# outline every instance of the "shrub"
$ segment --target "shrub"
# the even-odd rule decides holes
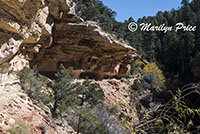
[[[97,116],[96,116],[91,113],[91,109],[89,108],[86,108],[82,109],[74,109],[73,114],[72,112],[70,116],[71,118],[72,119],[68,118],[68,121],[76,131],[77,133],[90,134],[109,134],[108,130],[104,124],[105,123],[103,123],[99,120]]]
[[[143,77],[143,85],[145,89],[150,89],[148,90],[159,92],[164,90],[165,88],[164,87],[164,83],[163,85],[162,81],[158,80],[158,79],[155,74],[151,72],[152,73],[144,74]]]
[[[41,103],[47,104],[51,102],[52,100],[52,96],[47,90],[46,84],[48,80],[47,79],[46,77],[39,74],[35,71],[27,67],[23,67],[25,68],[16,74],[18,75],[20,80],[20,84],[25,93],[29,95],[30,98],[36,100]]]
[[[135,83],[131,86],[130,94],[132,101],[133,101],[137,100],[140,95],[140,93],[144,91],[144,87],[142,82],[140,81],[142,80],[137,79],[133,82]]]
[[[155,74],[158,80],[163,81],[161,82],[165,83],[165,78],[162,73],[162,72],[157,66],[155,63],[151,63],[146,65],[145,65],[143,69],[143,73],[146,74],[151,73],[151,72]]]
[[[0,65],[0,73],[4,74],[9,72],[9,63],[4,63]]]
[[[61,113],[61,111],[65,111],[69,108],[67,107],[75,107],[82,106],[86,103],[88,107],[92,107],[99,103],[101,103],[104,97],[104,94],[102,90],[99,85],[88,80],[84,81],[82,84],[78,83],[73,83],[69,73],[64,67],[64,66],[61,65],[58,72],[55,74],[56,78],[51,82],[48,85],[53,89],[55,98],[53,99],[55,100],[54,104],[53,113],[56,113],[57,108]]]
[[[131,72],[130,70],[131,74],[132,75],[136,75],[136,74],[141,72],[141,69],[143,65],[144,67],[144,63],[140,60],[139,59],[135,61],[131,64]]]
[[[26,122],[19,121],[21,122],[16,122],[10,130],[9,129],[10,134],[30,134],[30,127],[29,126],[24,123]]]

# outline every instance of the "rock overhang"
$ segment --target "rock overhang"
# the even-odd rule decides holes
[[[53,42],[51,47],[47,48],[43,58],[38,61],[43,61],[39,66],[38,70],[42,72],[48,66],[53,66],[49,71],[55,72],[60,64],[62,64],[71,71],[74,77],[78,77],[82,72],[90,72],[99,73],[106,76],[124,75],[128,75],[130,70],[130,65],[137,57],[136,50],[124,43],[120,42],[111,35],[102,31],[98,25],[93,22],[85,22],[77,24],[62,22],[58,22],[60,23],[55,23],[53,34]]]
[[[53,73],[57,71],[59,65],[62,64],[70,71],[74,77],[79,77],[80,73],[85,72],[92,72],[111,77],[116,75],[123,76],[128,76],[130,72],[130,64],[138,57],[135,49],[131,47],[125,42],[118,41],[115,36],[102,31],[96,22],[89,21],[85,21],[75,14],[74,7],[75,4],[69,0],[65,1],[65,0],[58,1],[52,0],[38,0],[34,1],[28,0],[20,1],[10,1],[0,0],[0,5],[5,4],[10,8],[2,8],[7,16],[1,16],[1,20],[8,20],[1,24],[6,24],[9,28],[5,27],[2,25],[0,27],[1,30],[9,31],[9,36],[15,34],[20,37],[18,44],[14,43],[16,47],[15,51],[11,51],[8,59],[18,53],[25,55],[26,59],[29,60],[30,66],[40,72]],[[5,62],[5,58],[1,57],[1,62]],[[2,42],[0,46],[4,46]],[[12,47],[12,43],[8,45]],[[26,4],[29,3],[30,7]],[[7,9],[13,9],[11,10],[5,10]],[[13,25],[10,25],[11,21]]]

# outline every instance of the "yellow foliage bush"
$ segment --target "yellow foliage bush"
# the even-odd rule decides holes
[[[135,61],[133,62],[137,65],[141,65],[140,66],[145,64],[139,59],[138,59]]]
[[[146,64],[143,69],[143,72],[144,74],[151,73],[151,72],[155,74],[158,80],[162,81],[164,84],[165,80],[165,77],[163,76],[162,69],[161,71],[155,63],[149,63],[151,64]]]

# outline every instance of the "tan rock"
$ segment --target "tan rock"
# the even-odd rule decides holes
[[[29,66],[29,62],[28,61],[25,57],[24,55],[20,54],[18,55],[17,55],[9,62],[10,66],[10,70],[17,71],[18,71],[22,70],[25,66]]]
[[[111,35],[104,32],[98,27],[96,23],[92,22],[84,22],[77,24],[73,23],[61,22],[56,22],[54,29],[55,29],[54,34],[54,42],[53,47],[45,50],[47,54],[43,55],[41,53],[37,54],[35,59],[34,57],[32,61],[31,60],[32,66],[37,65],[37,69],[41,72],[56,72],[58,66],[62,63],[66,68],[70,68],[70,71],[74,72],[76,78],[77,77],[78,71],[83,72],[93,72],[102,74],[106,76],[116,76],[114,75],[128,76],[130,72],[130,63],[134,61],[137,57],[136,50],[127,45],[126,43],[118,41],[116,38]]]
[[[29,0],[20,0],[16,1],[0,0],[0,29],[6,32],[0,32],[0,64],[4,62],[9,60],[11,58],[17,53],[22,42],[29,42],[33,43],[39,41],[41,34],[42,36],[42,31],[44,27],[43,25],[45,25],[48,14],[48,9],[47,5],[45,8],[45,5],[44,0],[33,0],[35,1]]]
[[[8,121],[10,125],[11,125],[15,124],[15,120],[11,118],[8,120]]]
[[[27,60],[31,62],[31,67],[45,73],[49,73],[56,72],[59,65],[63,63],[66,68],[73,67],[72,73],[76,77],[83,72],[92,72],[101,74],[102,77],[110,77],[118,75],[118,76],[125,77],[129,75],[130,71],[130,65],[137,57],[136,50],[131,47],[125,42],[117,40],[116,37],[107,33],[103,32],[96,22],[89,21],[85,22],[75,14],[75,4],[70,0],[58,0],[60,1],[52,0],[22,0],[14,1],[0,0],[0,29],[7,32],[0,32],[0,42],[0,64],[9,60],[18,52],[23,54]],[[12,63],[12,69],[17,70],[21,69],[19,64],[24,64],[19,62],[15,64]],[[76,23],[78,19],[82,23]],[[18,57],[24,59],[22,56]]]

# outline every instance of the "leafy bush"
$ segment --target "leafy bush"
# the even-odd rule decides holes
[[[30,98],[42,103],[46,105],[53,104],[53,106],[49,105],[51,109],[52,115],[55,117],[63,117],[68,120],[69,111],[73,111],[74,115],[79,121],[71,121],[72,125],[74,123],[76,124],[72,126],[79,132],[83,132],[87,134],[97,133],[102,134],[107,133],[107,131],[103,124],[99,121],[97,117],[90,113],[90,110],[95,106],[100,103],[104,100],[104,94],[102,90],[99,85],[88,80],[84,81],[82,84],[78,83],[74,83],[72,78],[71,78],[69,73],[62,64],[58,71],[55,75],[55,80],[50,81],[45,77],[39,74],[35,71],[27,67],[26,67],[21,71],[17,73],[20,79],[20,83],[24,92],[28,94]],[[19,125],[23,127],[23,123]],[[49,91],[49,87],[51,90]]]
[[[77,99],[78,89],[80,88],[74,89],[79,85],[72,83],[72,80],[69,73],[64,67],[65,66],[60,66],[59,71],[55,74],[55,78],[54,80],[49,82],[48,85],[48,86],[52,88],[54,96],[54,100],[53,104],[52,113],[54,116],[57,114],[57,109],[61,113],[67,110],[69,105],[70,106],[76,105],[80,103],[80,99],[78,97]]]
[[[9,72],[9,63],[4,63],[0,65],[0,73],[4,74]]]
[[[19,121],[21,122],[16,122],[13,126],[9,131],[10,134],[31,134],[30,131],[30,127],[29,126],[24,123],[26,122]]]
[[[164,83],[165,82],[165,78],[162,73],[162,72],[157,66],[155,63],[150,63],[152,64],[146,64],[143,69],[143,73],[146,74],[151,73],[151,72],[155,74],[158,79],[159,80],[163,82]]]
[[[137,100],[140,95],[141,97],[142,93],[144,97],[144,94],[147,94],[146,90],[147,91],[151,91],[151,93],[155,94],[153,95],[160,93],[158,92],[164,91],[164,87],[162,82],[158,80],[154,73],[147,73],[149,74],[145,74],[141,77],[143,78],[137,79],[135,80],[133,86],[132,84],[130,92],[131,98],[132,100],[133,98],[133,101]]]
[[[155,92],[159,92],[164,90],[164,83],[163,85],[162,81],[159,81],[155,74],[151,72],[152,73],[144,74],[142,78],[143,84],[144,89],[146,89],[150,90],[155,93]]]
[[[137,64],[133,63],[131,65],[131,72],[130,70],[131,75],[135,75],[139,72],[139,68]]]

